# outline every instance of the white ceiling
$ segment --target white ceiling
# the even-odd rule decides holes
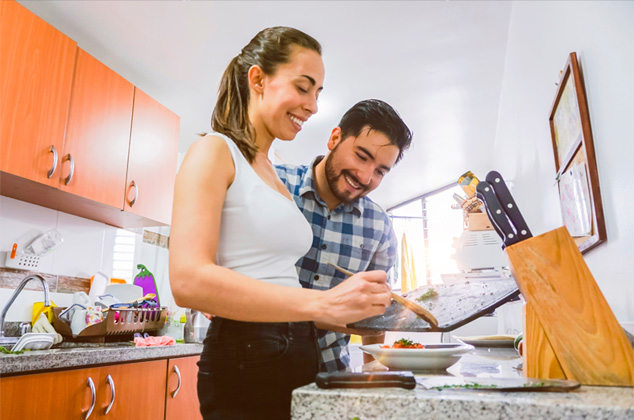
[[[325,89],[320,98],[319,113],[312,117],[294,141],[275,144],[277,154],[289,163],[308,163],[315,155],[325,153],[328,135],[343,113],[357,101],[369,98],[383,99],[395,107],[414,133],[413,147],[370,197],[387,207],[454,181],[465,171],[488,162],[495,137],[512,3],[503,1],[99,1],[19,1],[26,7],[78,42],[81,47],[181,116],[180,151],[185,151],[200,131],[208,131],[219,80],[226,65],[258,31],[268,26],[283,25],[296,27],[314,36],[322,45],[326,72]]]

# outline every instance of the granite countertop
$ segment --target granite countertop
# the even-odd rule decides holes
[[[413,390],[396,388],[346,389],[320,389],[314,383],[294,390],[292,402],[292,420],[340,419],[350,420],[356,418],[360,420],[445,419],[487,420],[492,419],[532,420],[537,419],[577,419],[584,418],[617,420],[634,418],[634,388],[583,386],[570,392],[505,392],[475,389],[447,389],[443,390],[427,389],[419,385]],[[520,365],[522,360],[513,349],[505,348],[494,349],[478,348],[475,351],[462,357],[459,362],[443,373],[429,374],[416,374],[417,380],[433,377],[517,378],[521,377]],[[357,370],[367,371],[388,370],[376,362],[372,362]]]
[[[6,375],[41,372],[55,370],[118,363],[199,355],[203,348],[202,344],[179,344],[164,346],[142,347],[135,347],[130,341],[120,343],[92,344],[83,344],[79,347],[63,343],[61,348],[54,348],[47,350],[28,351],[21,354],[0,354],[0,375]]]

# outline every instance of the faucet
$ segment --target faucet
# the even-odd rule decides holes
[[[26,277],[22,280],[18,286],[14,291],[8,302],[0,314],[0,339],[4,338],[4,322],[6,314],[8,310],[19,294],[25,286],[30,280],[39,280],[42,284],[43,289],[44,293],[44,307],[50,307],[49,290],[48,284],[43,277],[39,275],[34,274]]]

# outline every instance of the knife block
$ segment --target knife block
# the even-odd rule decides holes
[[[522,294],[527,302],[524,313],[524,371],[526,376],[553,379],[572,379],[586,385],[634,386],[634,350],[591,274],[577,246],[564,226],[539,236],[528,239],[506,248],[512,272]]]

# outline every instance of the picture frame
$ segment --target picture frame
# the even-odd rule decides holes
[[[571,52],[561,73],[555,97],[550,111],[549,120],[556,170],[556,180],[559,191],[563,221],[582,253],[589,251],[607,239],[592,133],[583,78],[575,52]]]

